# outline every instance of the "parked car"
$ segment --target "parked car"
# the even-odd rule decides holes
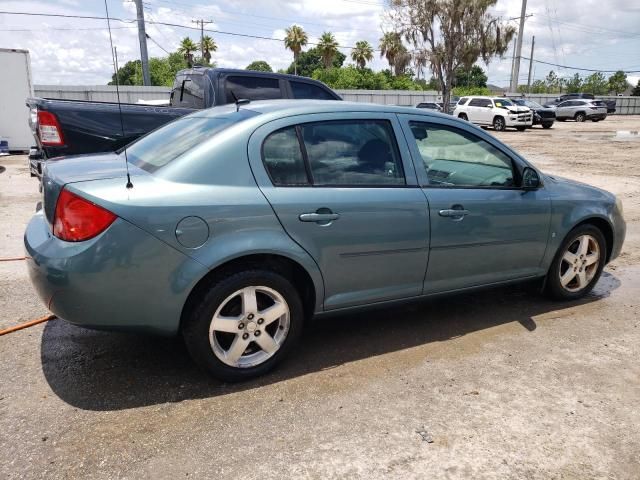
[[[527,99],[519,99],[511,99],[516,105],[528,107],[533,113],[533,125],[540,125],[544,128],[547,129],[552,127],[556,117],[554,108],[544,107],[537,103]]]
[[[571,93],[569,94],[561,95],[553,100],[544,104],[545,107],[552,107],[569,100],[585,99],[590,100],[594,100],[595,98],[594,94],[584,93]],[[616,113],[616,100],[600,100],[605,103],[607,108],[607,113]]]
[[[555,108],[556,119],[559,121],[564,121],[568,119],[574,120],[577,122],[582,122],[589,120],[596,122],[603,120],[607,117],[607,108],[601,103],[595,103],[598,101],[577,99],[579,100],[569,100],[558,104]]]
[[[24,238],[29,274],[40,299],[59,318],[84,327],[182,335],[194,360],[216,377],[233,382],[268,372],[290,352],[308,319],[334,312],[350,312],[363,307],[527,280],[543,279],[547,293],[557,299],[577,299],[590,292],[606,264],[619,255],[626,232],[620,203],[615,196],[597,188],[542,173],[518,153],[478,127],[444,114],[412,108],[331,101],[279,101],[217,107],[193,113],[162,127],[120,151],[47,161],[44,172],[43,206],[28,223]],[[133,187],[126,188],[128,170]]]
[[[440,112],[442,112],[443,111],[442,102],[421,102],[416,105],[416,108],[428,109],[433,110]]]
[[[196,67],[178,72],[169,98],[170,107],[139,104],[85,101],[32,98],[27,99],[27,106],[31,109],[30,124],[38,148],[30,156],[30,169],[33,175],[41,176],[43,160],[60,156],[114,151],[166,123],[196,110],[233,103],[235,98],[252,100],[267,99],[298,99],[341,100],[338,95],[321,82],[303,77],[274,73],[217,68]]]
[[[504,98],[480,96],[462,97],[457,104],[455,109],[453,115],[463,120],[469,121],[478,125],[492,126],[496,131],[504,131],[507,127],[515,128],[520,131],[524,131],[527,127],[532,125],[533,119],[532,111],[527,107],[515,105],[511,100]]]

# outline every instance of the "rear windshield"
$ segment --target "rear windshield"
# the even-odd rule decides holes
[[[151,173],[161,168],[225,129],[245,119],[259,114],[242,108],[239,112],[228,112],[215,116],[206,117],[194,116],[187,116],[167,124],[152,132],[126,147],[127,158],[130,163]]]

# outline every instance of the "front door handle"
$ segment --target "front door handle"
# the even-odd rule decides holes
[[[459,221],[465,219],[463,218],[471,212],[467,211],[462,205],[453,205],[451,209],[443,209],[438,212],[440,216],[450,218],[455,221]]]
[[[303,222],[309,222],[326,223],[334,221],[339,219],[340,215],[337,213],[319,213],[316,212],[312,213],[305,213],[299,215],[299,220]]]

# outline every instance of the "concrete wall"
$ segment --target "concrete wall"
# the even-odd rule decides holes
[[[377,103],[391,105],[414,106],[418,103],[426,101],[441,101],[441,95],[434,91],[365,90],[336,90],[345,100],[358,102]],[[41,97],[112,102],[116,101],[116,86],[79,86],[35,85],[34,90],[35,95]],[[155,100],[168,99],[170,88],[164,87],[122,86],[120,90],[120,100],[125,103],[135,103],[139,100]],[[616,114],[640,114],[640,97],[632,97],[598,96],[602,99],[616,99]],[[532,94],[528,98],[539,103],[544,103],[556,97],[554,94]]]

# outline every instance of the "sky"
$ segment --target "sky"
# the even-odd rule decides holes
[[[292,54],[283,46],[284,29],[295,23],[307,30],[311,44],[326,30],[334,33],[345,55],[358,40],[368,40],[376,49],[383,31],[391,30],[383,0],[144,0],[149,56],[166,56],[165,50],[174,52],[185,35],[198,42],[200,33],[193,20],[202,19],[213,22],[205,26],[219,47],[212,59],[221,67],[244,68],[254,60],[266,60],[274,70],[287,67],[292,60]],[[535,60],[587,69],[639,71],[627,75],[634,86],[640,78],[640,0],[582,0],[578,3],[565,0],[529,0],[523,36],[522,55],[528,57],[531,49],[531,37],[535,35]],[[106,20],[12,15],[0,12],[0,48],[22,48],[30,51],[34,84],[87,85],[103,85],[109,81],[113,71]],[[0,0],[0,11],[105,17],[104,0]],[[117,48],[120,65],[139,56],[135,3],[131,0],[107,0],[110,16],[125,21],[111,20],[113,43]],[[512,52],[511,47],[504,59],[496,58],[487,65],[478,63],[487,72],[490,84],[508,86]],[[521,0],[498,0],[491,12],[518,28]],[[584,76],[590,73],[534,63],[534,79],[543,79],[551,69],[566,77],[578,72]],[[376,50],[375,60],[369,65],[376,71],[387,67],[386,62]],[[526,83],[529,62],[523,60],[520,70],[520,83]],[[159,25],[153,22],[173,23],[182,27]],[[241,35],[261,36],[269,39],[256,39]]]

